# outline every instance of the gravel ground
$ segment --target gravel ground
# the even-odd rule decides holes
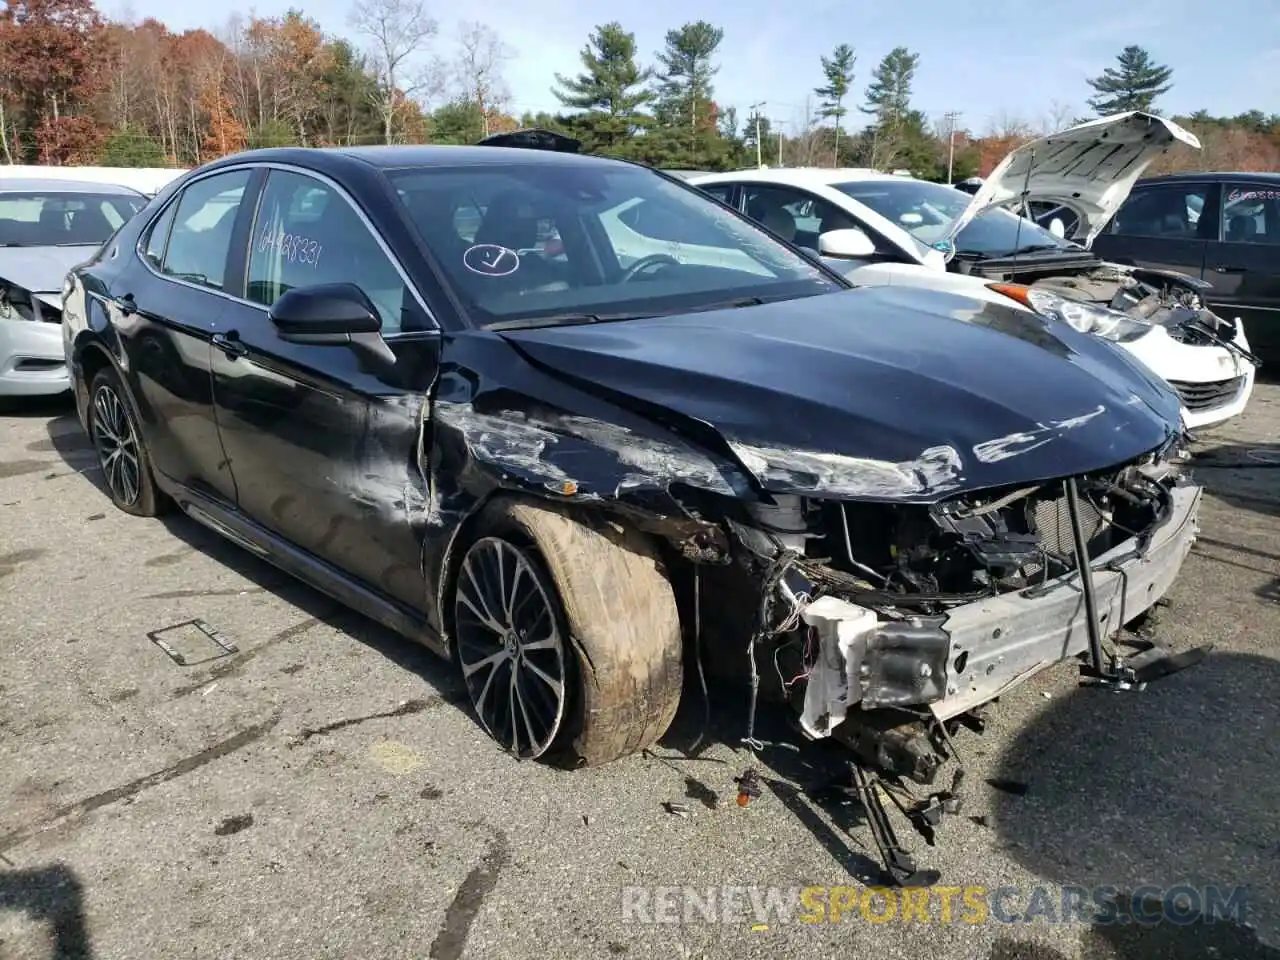
[[[1154,629],[1177,646],[1217,644],[1207,662],[1132,694],[1080,689],[1066,667],[1047,673],[1002,702],[985,734],[959,737],[970,770],[964,814],[946,820],[932,849],[896,820],[921,864],[941,870],[944,884],[1014,888],[983,923],[959,907],[945,924],[935,897],[928,922],[872,922],[886,908],[879,899],[848,910],[839,924],[752,917],[749,898],[717,902],[717,923],[664,897],[661,886],[777,888],[848,886],[867,874],[871,840],[852,807],[819,802],[811,788],[835,771],[838,757],[816,745],[763,755],[766,790],[744,810],[731,801],[747,757],[735,749],[746,707],[737,695],[713,695],[710,747],[691,760],[684,751],[701,728],[702,704],[692,695],[660,750],[597,769],[567,773],[509,759],[487,740],[461,702],[449,667],[184,519],[136,520],[114,510],[100,491],[92,454],[67,403],[22,404],[0,419],[0,957],[482,958],[907,957],[956,958],[1280,958],[1280,744],[1275,735],[1280,661],[1280,386],[1261,385],[1246,416],[1202,438],[1203,534]],[[1144,926],[1060,921],[1061,888],[1181,884],[1249,887],[1247,920]],[[238,654],[178,666],[148,635],[198,618],[238,645]],[[187,626],[161,634],[197,661],[220,650]],[[1003,922],[1037,904],[1049,910],[1033,922]],[[665,802],[685,804],[687,816],[668,814]]]

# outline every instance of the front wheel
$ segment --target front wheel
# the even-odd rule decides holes
[[[89,396],[89,429],[110,498],[119,509],[132,515],[150,517],[161,513],[165,502],[154,484],[149,459],[130,397],[116,372],[110,366],[98,372],[91,382]]]
[[[668,729],[678,706],[682,684],[681,632],[674,593],[646,537],[602,519],[578,518],[559,505],[500,501],[486,510],[479,533],[462,558],[454,584],[453,629],[458,661],[474,708],[484,728],[510,752],[521,759],[545,758],[575,766],[604,763],[651,746]]]

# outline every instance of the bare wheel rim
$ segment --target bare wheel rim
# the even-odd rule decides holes
[[[130,506],[136,503],[140,495],[140,467],[138,438],[120,395],[112,386],[103,384],[95,392],[93,406],[93,436],[106,483],[114,498],[123,505]]]
[[[473,706],[486,730],[511,753],[525,760],[540,757],[554,743],[564,720],[567,688],[565,640],[552,598],[552,589],[525,552],[502,538],[486,537],[472,545],[463,559],[455,592],[454,629],[462,671]]]

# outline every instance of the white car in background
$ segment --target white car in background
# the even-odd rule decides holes
[[[1126,199],[1139,176],[1159,154],[1178,142],[1199,148],[1196,137],[1164,118],[1132,111],[1083,124],[1024,145],[1006,157],[972,195],[945,185],[858,169],[769,169],[702,175],[688,182],[756,219],[777,234],[815,252],[857,284],[923,286],[1021,306],[1118,343],[1179,391],[1186,428],[1197,429],[1223,422],[1246,409],[1257,371],[1241,321],[1219,318],[1205,307],[1202,297],[1209,284],[1183,274],[1109,264],[1088,251],[1090,244]],[[1004,208],[1025,202],[1064,208],[1071,228],[1066,238]]]
[[[121,185],[60,179],[0,178],[0,396],[52,396],[71,389],[62,340],[62,292],[69,269],[89,259],[109,237],[147,203],[144,194]]]

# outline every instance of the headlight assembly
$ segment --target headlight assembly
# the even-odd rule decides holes
[[[1111,309],[1063,297],[1050,292],[1018,284],[997,283],[989,284],[988,288],[1017,301],[1044,316],[1063,321],[1080,332],[1093,334],[1117,342],[1128,342],[1138,339],[1153,328],[1152,324]]]

